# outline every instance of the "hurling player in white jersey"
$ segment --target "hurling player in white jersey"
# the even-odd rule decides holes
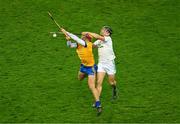
[[[113,99],[117,98],[116,83],[115,77],[116,71],[115,63],[114,58],[115,60],[115,55],[113,49],[112,39],[111,38],[112,30],[109,26],[105,26],[101,29],[100,34],[101,35],[94,33],[88,32],[84,32],[82,33],[87,33],[92,36],[96,39],[98,40],[94,42],[94,47],[98,47],[98,54],[99,58],[97,74],[97,87],[100,97],[102,90],[102,85],[104,78],[107,72],[109,82],[112,87],[113,93]]]

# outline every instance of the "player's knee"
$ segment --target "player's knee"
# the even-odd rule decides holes
[[[79,75],[78,77],[77,77],[79,81],[80,79]]]
[[[96,88],[94,87],[96,86],[89,84],[89,88],[90,90],[94,90]]]
[[[109,78],[108,82],[109,80],[109,84],[110,82],[114,82],[114,79],[113,78]]]
[[[89,85],[89,89],[92,90],[96,89],[94,88],[96,87],[92,87],[94,86]]]
[[[97,83],[97,88],[101,88],[102,87],[102,83]]]
[[[78,80],[81,81],[84,79],[80,76],[78,76]]]
[[[102,79],[98,79],[97,81],[97,85],[102,85],[102,81],[104,81]]]
[[[80,82],[80,76],[78,74],[77,78]]]
[[[114,77],[109,77],[109,80],[108,78],[109,83],[113,83],[116,82]]]
[[[78,80],[81,81],[85,78],[85,75],[78,75]]]

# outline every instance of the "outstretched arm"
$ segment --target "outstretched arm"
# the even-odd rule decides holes
[[[61,31],[67,36],[68,36],[77,42],[77,43],[82,45],[86,47],[87,45],[85,41],[73,34],[66,31],[65,29],[61,28]]]
[[[105,41],[105,38],[102,36],[98,34],[90,32],[82,32],[82,35],[88,34],[95,38],[96,39],[98,39],[102,41]]]

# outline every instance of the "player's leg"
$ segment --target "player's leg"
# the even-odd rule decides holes
[[[83,64],[81,64],[80,67],[80,69],[78,73],[78,80],[80,80],[80,81],[84,79],[87,75],[86,74],[86,70]]]
[[[99,94],[99,98],[100,97],[102,90],[102,84],[106,73],[104,69],[103,64],[99,63],[98,65],[97,76],[97,89]]]
[[[113,85],[117,85],[116,84],[115,74],[108,74],[108,80],[109,84],[113,86]]]
[[[79,71],[78,74],[78,80],[82,81],[86,76],[86,74]]]
[[[116,84],[115,75],[108,75],[108,80],[112,88],[113,98],[114,99],[118,98],[117,97],[117,90],[116,86],[117,88]]]
[[[89,75],[88,78],[88,84],[89,88],[91,91],[93,95],[96,102],[95,101],[95,106],[97,109],[97,115],[100,115],[102,111],[101,104],[99,97],[99,95],[98,91],[95,86],[95,75]]]
[[[98,72],[97,75],[97,88],[99,96],[100,97],[101,96],[102,88],[102,84],[106,73],[104,72]]]
[[[95,76],[93,75],[89,75],[88,78],[88,84],[89,88],[91,91],[94,97],[95,101],[99,101],[99,97],[98,92],[95,86]]]
[[[114,61],[110,62],[109,61],[109,65],[108,63],[106,67],[108,68],[106,69],[108,76],[108,81],[112,88],[113,96],[113,98],[117,98],[117,94],[116,81],[115,76],[116,70],[115,66]]]

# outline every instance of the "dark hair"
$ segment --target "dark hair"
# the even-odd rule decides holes
[[[107,26],[103,26],[104,30],[105,28],[107,32],[108,31],[110,35],[114,32],[112,31],[111,27]]]

